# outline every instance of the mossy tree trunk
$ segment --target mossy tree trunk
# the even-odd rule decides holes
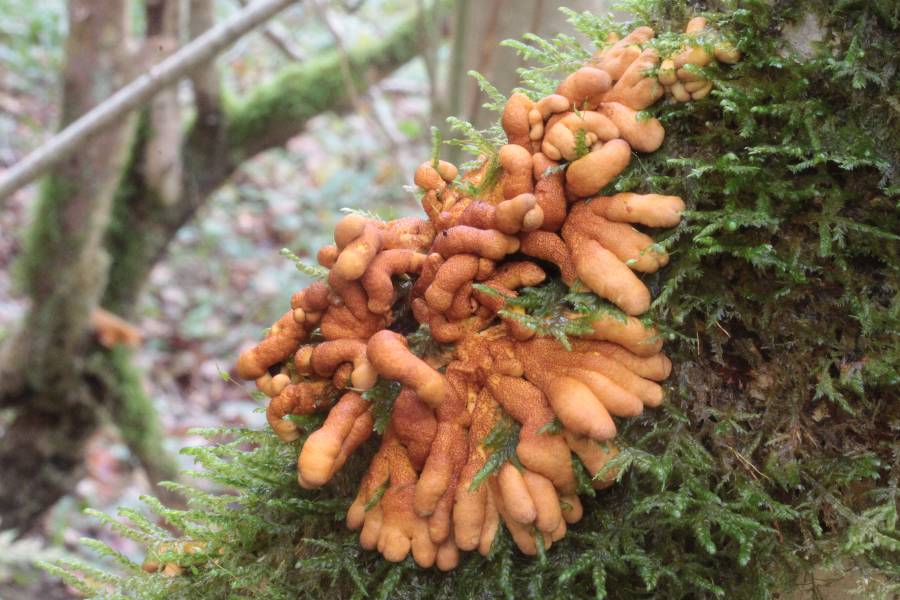
[[[21,268],[24,284],[33,304],[18,335],[5,347],[0,366],[0,405],[19,409],[0,441],[0,519],[5,527],[23,528],[73,486],[80,473],[82,447],[100,421],[90,381],[83,377],[90,361],[92,341],[88,335],[90,316],[104,290],[109,259],[102,244],[133,128],[130,119],[91,139],[82,150],[55,169],[44,182]],[[69,35],[63,79],[63,125],[72,121],[123,85],[128,62],[128,17],[126,0],[70,0],[69,5]]]
[[[23,532],[35,526],[42,514],[77,483],[86,442],[108,413],[152,480],[174,477],[174,469],[161,450],[158,420],[125,348],[104,349],[93,340],[89,323],[91,311],[99,305],[126,318],[132,317],[141,288],[179,230],[244,161],[301,133],[309,119],[324,112],[348,110],[352,102],[340,70],[341,56],[333,50],[289,66],[241,100],[224,97],[214,70],[208,69],[194,76],[196,116],[187,130],[166,127],[179,112],[172,96],[160,95],[140,117],[136,136],[131,120],[98,137],[45,181],[22,264],[32,305],[19,334],[0,352],[0,408],[14,408],[15,417],[0,439],[0,524]],[[117,67],[126,57],[125,1],[121,0],[71,0],[65,97],[67,121],[77,116],[123,83]],[[421,41],[417,15],[410,15],[386,38],[348,49],[347,63],[357,91],[363,90],[418,55]],[[148,49],[172,44],[172,23],[178,24],[169,0],[147,2]],[[196,35],[212,23],[207,0],[192,0],[191,35]]]

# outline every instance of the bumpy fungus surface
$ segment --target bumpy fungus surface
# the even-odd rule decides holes
[[[305,440],[298,459],[298,482],[307,489],[324,485],[373,431],[373,408],[365,393],[381,378],[402,384],[378,449],[347,516],[347,526],[360,530],[360,544],[398,562],[410,554],[420,566],[450,570],[458,564],[460,550],[487,554],[502,521],[523,554],[535,555],[566,535],[567,527],[582,518],[572,455],[593,475],[594,488],[610,486],[615,474],[604,468],[615,452],[616,417],[632,417],[663,402],[662,382],[672,370],[656,331],[635,318],[649,310],[651,293],[638,274],[654,272],[668,263],[668,257],[640,227],[670,227],[678,224],[684,205],[680,197],[632,193],[597,195],[625,169],[635,152],[652,152],[661,146],[665,133],[659,120],[639,118],[638,113],[667,94],[678,102],[708,94],[708,85],[687,66],[738,60],[733,51],[690,46],[664,61],[647,44],[654,32],[645,26],[595,52],[589,63],[561,81],[555,93],[535,101],[520,93],[510,97],[501,120],[509,141],[469,173],[438,159],[423,163],[414,174],[427,218],[383,222],[349,214],[335,227],[335,244],[319,251],[319,264],[329,269],[328,279],[294,294],[290,310],[270,329],[265,340],[240,355],[236,372],[271,398],[266,414],[273,429],[286,442],[301,436],[297,425],[284,417],[329,410],[323,425]],[[559,340],[540,335],[506,303],[522,288],[540,284],[555,271],[569,285],[587,289],[619,309],[617,316],[597,316],[567,349]],[[395,304],[408,277],[408,303],[415,319],[438,343],[453,344],[451,352],[417,357],[402,334]],[[492,432],[509,417],[520,427],[514,456],[493,462]],[[706,21],[692,19],[687,33],[703,35]]]

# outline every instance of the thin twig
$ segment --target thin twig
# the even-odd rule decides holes
[[[274,21],[265,27],[263,34],[270,43],[286,57],[294,61],[301,61],[306,60],[307,56],[290,38],[289,33],[275,21]],[[248,1],[246,0],[236,0],[243,7],[247,7]]]
[[[191,42],[127,85],[43,144],[0,176],[0,209],[8,196],[18,189],[34,180],[60,161],[77,151],[87,138],[103,130],[146,102],[161,90],[177,82],[199,66],[207,62],[248,32],[284,9],[297,0],[260,0]]]
[[[356,112],[376,125],[377,130],[381,133],[391,150],[395,152],[399,143],[379,118],[372,118],[370,109],[363,101],[359,93],[351,72],[348,53],[342,37],[329,9],[321,0],[312,0],[312,5],[334,40],[335,46],[339,54],[342,77]]]
[[[417,0],[417,14],[420,24],[420,34],[422,41],[422,56],[425,67],[428,84],[428,91],[433,121],[436,115],[443,113],[444,107],[439,99],[441,91],[438,80],[435,51],[436,46],[432,41],[434,34],[434,18],[430,18],[424,0]]]
[[[761,471],[747,458],[734,448],[727,444],[723,444],[727,449],[731,450],[741,463],[750,469],[751,476],[755,479],[757,479],[756,474],[770,481],[772,481],[770,477]]]
[[[399,129],[393,114],[383,93],[379,86],[376,85],[369,88],[369,94],[372,99],[372,107],[376,120],[384,124],[384,129],[391,139],[395,146],[402,147],[402,140],[398,134]]]
[[[724,329],[724,328],[717,320],[713,323],[729,338],[731,337],[728,331]]]

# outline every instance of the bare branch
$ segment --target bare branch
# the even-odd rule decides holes
[[[220,82],[218,74],[213,65],[203,65],[190,74],[198,120],[204,127],[221,125],[221,115]],[[191,39],[198,39],[215,27],[214,0],[191,0],[189,26]]]
[[[200,36],[132,82],[121,89],[111,97],[56,135],[0,176],[0,205],[13,192],[37,178],[49,168],[78,149],[85,139],[109,126],[133,110],[141,106],[162,89],[176,82],[197,67],[207,62],[246,33],[292,4],[296,0],[259,0],[236,15]]]
[[[264,28],[263,33],[267,40],[285,56],[290,59],[298,62],[307,59],[306,54],[291,40],[287,31],[281,26],[277,22],[273,21]],[[248,1],[246,0],[237,0],[242,7],[247,7]]]
[[[182,111],[179,103],[177,86],[171,86],[157,94],[148,104],[146,116],[148,120],[146,147],[142,157],[144,178],[149,188],[163,201],[170,204],[176,201],[180,194],[183,162],[181,153],[182,139]],[[146,3],[146,37],[142,51],[144,64],[148,67],[175,53],[180,45],[182,12],[180,0],[153,0]]]
[[[371,118],[371,112],[362,99],[353,78],[346,46],[337,25],[333,20],[333,16],[327,6],[320,0],[312,0],[312,5],[330,33],[333,39],[339,56],[341,73],[350,98],[357,113],[373,123],[381,134],[392,152],[396,152],[399,140],[391,131],[387,129],[382,121],[377,118]]]
[[[438,84],[437,59],[436,54],[437,44],[433,40],[436,29],[435,25],[436,19],[429,15],[423,0],[418,0],[417,4],[420,23],[423,48],[422,55],[428,82],[428,92],[431,108],[431,121],[435,120],[435,115],[444,112],[439,107],[441,100],[441,91]],[[460,0],[461,5],[467,0]]]

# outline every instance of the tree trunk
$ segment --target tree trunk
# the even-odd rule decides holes
[[[5,347],[0,366],[0,405],[20,409],[0,441],[0,520],[4,526],[24,530],[78,480],[84,443],[97,427],[99,416],[90,383],[84,377],[93,340],[88,336],[90,316],[105,288],[108,262],[103,240],[133,127],[131,118],[92,138],[82,151],[61,163],[45,180],[22,264],[24,283],[32,303],[19,334]],[[126,0],[70,0],[69,5],[69,35],[63,79],[63,125],[69,123],[111,94],[125,82],[127,65],[128,17]]]

